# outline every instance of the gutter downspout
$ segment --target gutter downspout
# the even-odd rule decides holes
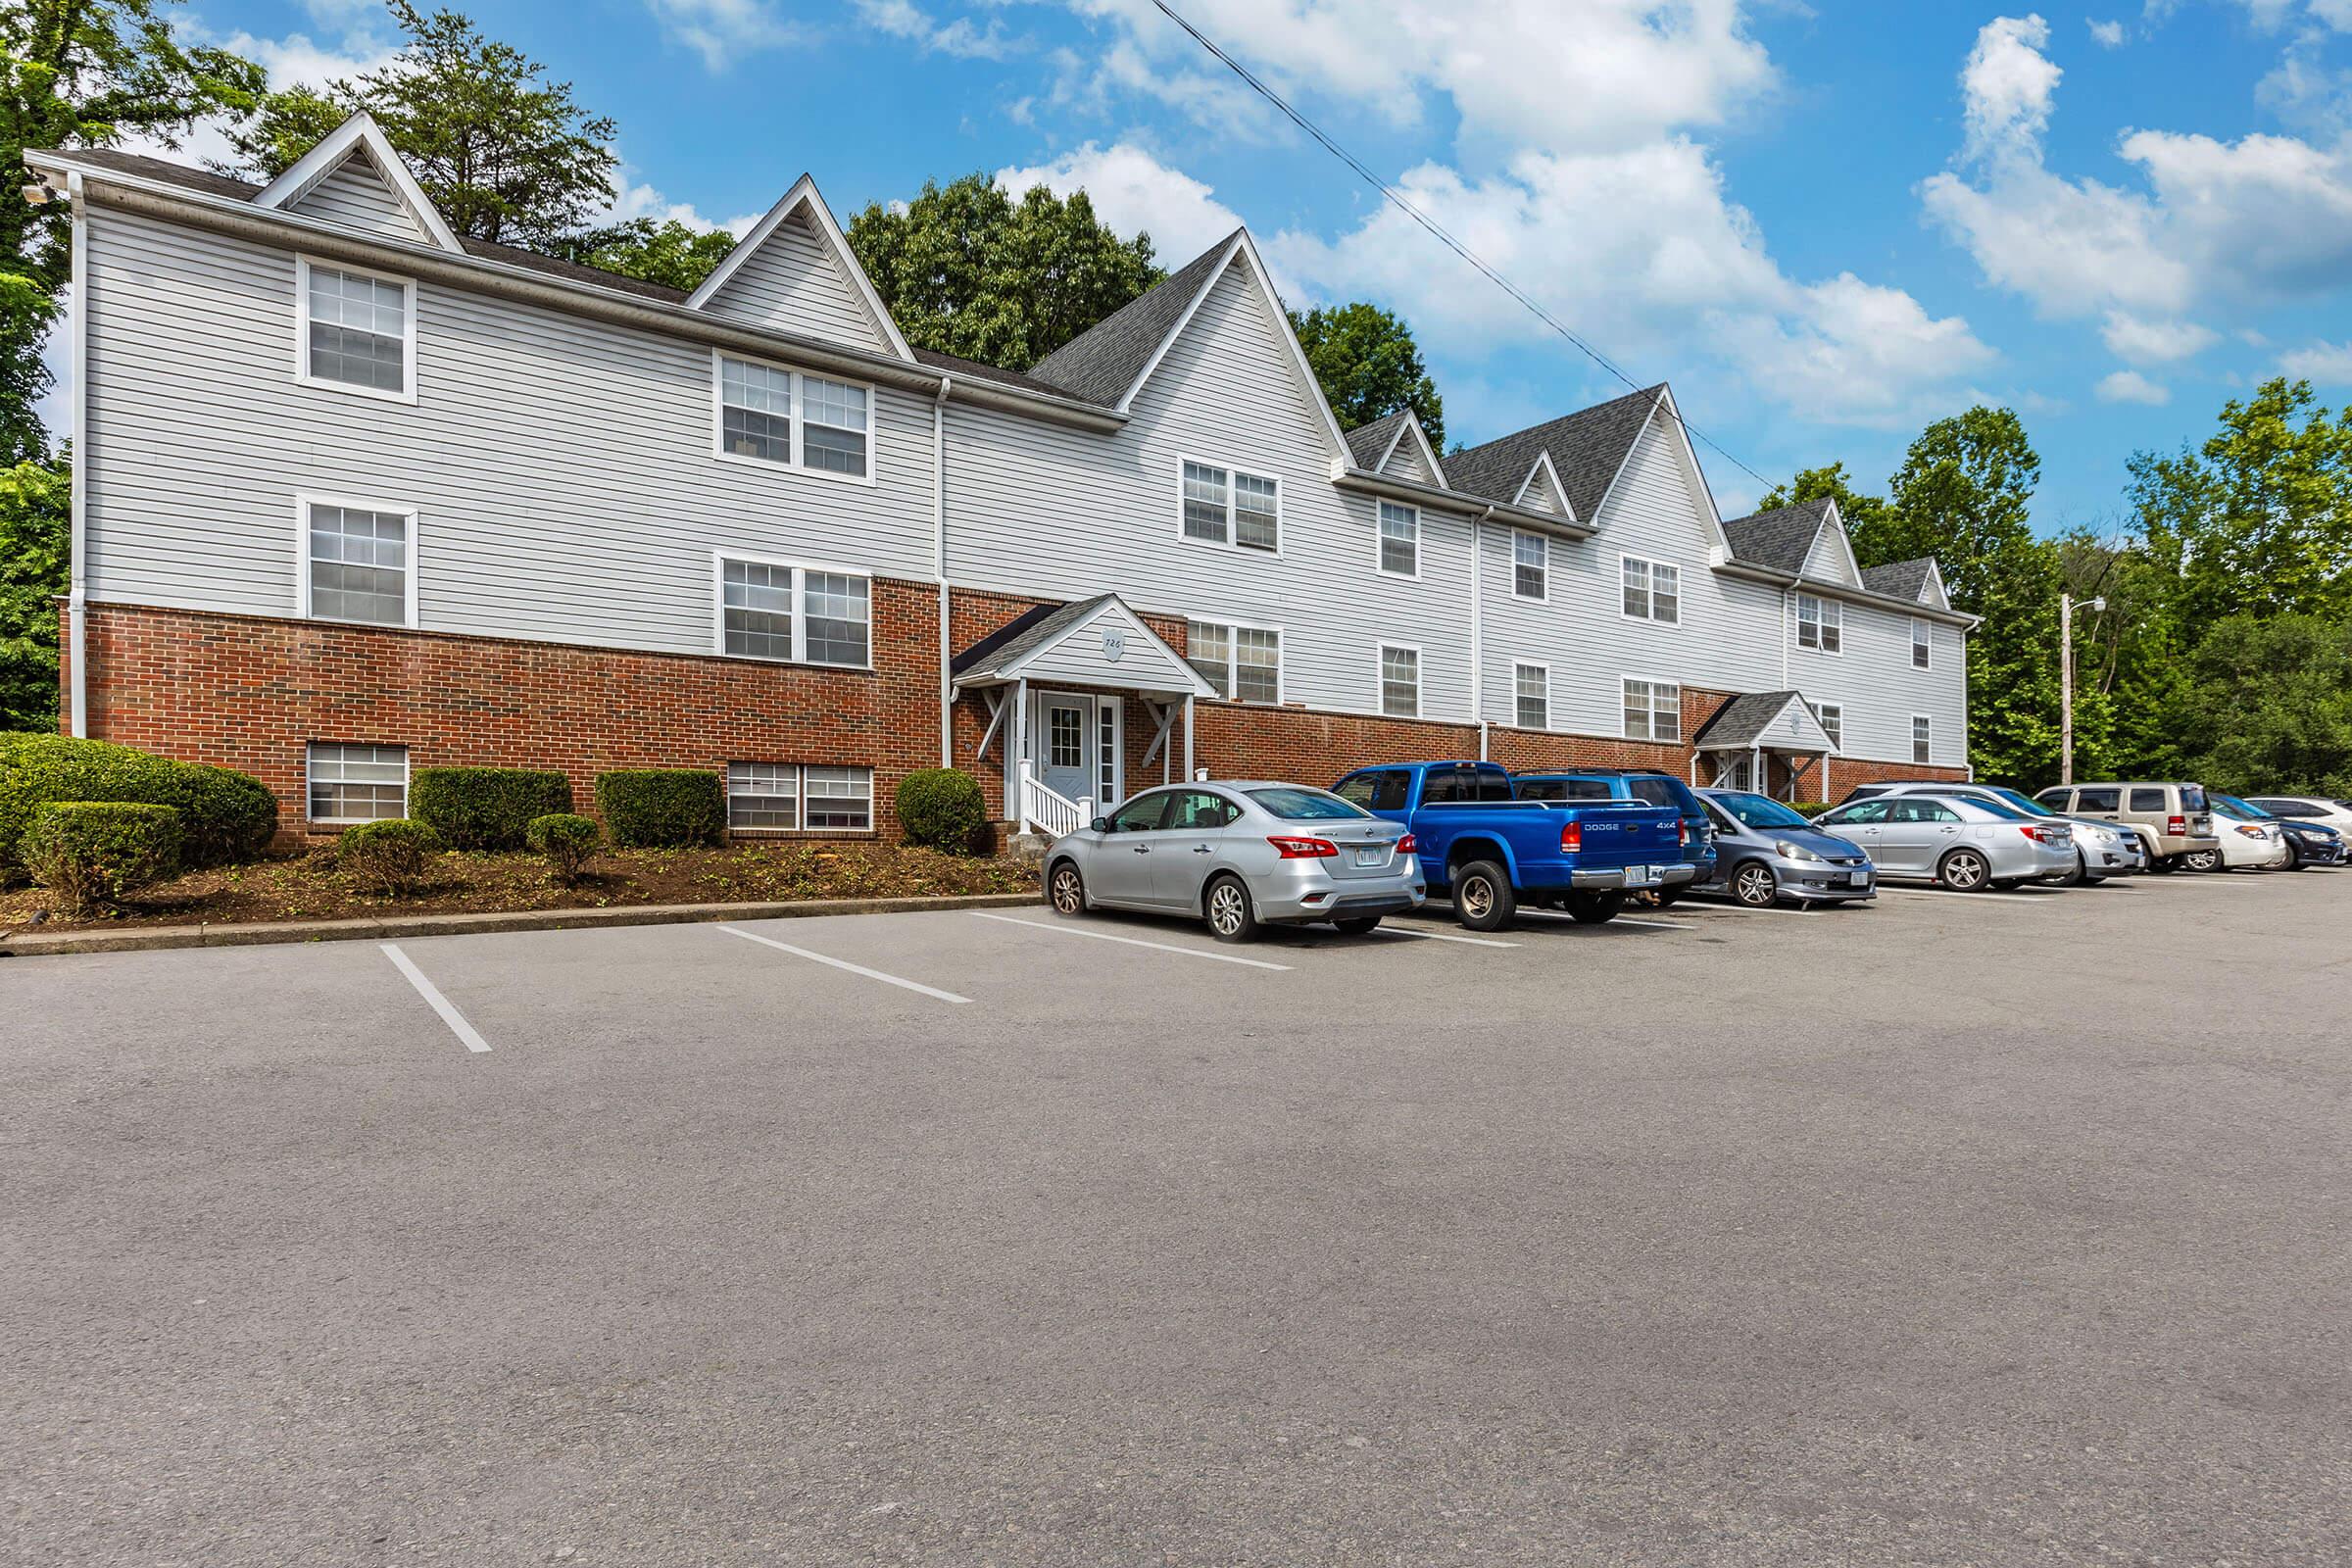
[[[87,356],[89,309],[87,224],[82,176],[78,172],[68,173],[68,198],[73,208],[71,239],[70,285],[73,316],[71,353],[71,472],[69,582],[69,701],[70,734],[84,738],[89,734],[86,608],[88,423]]]
[[[938,581],[938,641],[940,765],[945,769],[954,766],[952,745],[951,606],[947,560],[947,517],[945,498],[945,409],[954,378],[943,375],[933,401],[935,573]]]
[[[1473,516],[1470,520],[1470,606],[1471,610],[1470,662],[1470,713],[1478,732],[1479,746],[1478,760],[1489,760],[1489,734],[1483,711],[1483,516]]]

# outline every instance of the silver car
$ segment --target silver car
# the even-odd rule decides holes
[[[2122,824],[2091,817],[2064,815],[2013,789],[1971,783],[1864,785],[1848,800],[1893,795],[1930,795],[2001,804],[2026,816],[2065,824],[2071,829],[2076,855],[2076,867],[2064,880],[2079,886],[2146,869],[2147,852],[2138,834]]]
[[[1713,827],[1717,855],[1713,876],[1693,891],[1727,895],[1749,906],[1766,907],[1785,901],[1803,905],[1873,900],[1877,881],[1869,857],[1852,841],[1821,830],[1788,806],[1761,795],[1731,790],[1698,791]]]
[[[1204,918],[1218,941],[1247,942],[1261,925],[1329,922],[1348,935],[1369,933],[1388,914],[1409,911],[1426,902],[1427,889],[1410,833],[1323,789],[1272,781],[1215,781],[1166,786],[1137,795],[1087,827],[1057,840],[1047,854],[1043,873],[1046,897],[1057,913],[1073,916],[1090,907],[1111,907]]]
[[[1970,892],[2070,876],[2075,868],[2075,844],[2069,824],[2030,818],[2002,804],[1946,795],[1895,795],[1849,803],[1815,819],[1815,826],[1854,841],[1868,854],[1883,877],[1930,879],[1950,890]]]

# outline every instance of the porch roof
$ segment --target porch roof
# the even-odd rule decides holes
[[[1113,592],[1071,603],[1036,607],[968,646],[951,659],[950,673],[956,689],[974,689],[1026,679],[1169,696],[1215,697],[1215,689]]]
[[[1693,750],[1704,751],[1764,749],[1835,754],[1839,750],[1831,740],[1815,709],[1798,691],[1740,694],[1730,699],[1698,729],[1692,740]]]

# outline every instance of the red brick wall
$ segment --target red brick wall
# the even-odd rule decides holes
[[[880,578],[872,583],[874,671],[822,670],[709,656],[665,655],[306,621],[117,606],[90,607],[90,732],[94,737],[252,772],[276,791],[289,829],[304,823],[305,743],[318,741],[408,746],[411,765],[509,765],[564,768],[571,777],[577,808],[592,809],[595,772],[633,765],[721,768],[731,760],[870,766],[878,830],[895,831],[895,785],[908,769],[937,764],[937,590]]]

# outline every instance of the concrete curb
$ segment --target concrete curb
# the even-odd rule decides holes
[[[644,906],[512,912],[420,914],[411,916],[301,922],[254,922],[14,935],[0,941],[0,956],[29,956],[60,954],[143,951],[671,924],[718,921],[1021,906],[1039,903],[1038,893],[926,897],[810,900],[790,902]]]

